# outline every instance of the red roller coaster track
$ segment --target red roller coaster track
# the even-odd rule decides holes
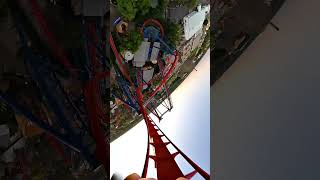
[[[107,157],[109,153],[109,148],[105,140],[103,132],[99,123],[104,122],[109,123],[108,120],[109,119],[103,112],[102,106],[101,97],[97,97],[100,95],[99,81],[110,74],[107,72],[97,72],[98,67],[98,62],[96,58],[96,50],[94,46],[90,44],[89,50],[89,54],[92,71],[93,76],[87,83],[84,88],[84,96],[88,111],[88,115],[90,120],[90,127],[96,142],[96,157],[103,165],[108,172],[109,163],[108,162],[109,158]],[[97,43],[96,31],[95,27],[95,23],[89,23],[89,32],[91,36],[93,36],[94,43]]]
[[[31,8],[31,12],[35,19],[42,32],[39,33],[43,33],[45,40],[47,41],[50,48],[51,50],[52,48],[53,53],[60,62],[62,64],[69,70],[69,72],[75,73],[75,69],[65,54],[63,50],[59,45],[59,44],[51,31],[50,31],[46,21],[40,8],[36,0],[31,0],[27,1],[30,3]]]
[[[129,73],[125,66],[123,65],[123,61],[115,46],[112,36],[111,34],[109,39],[110,45],[114,53],[120,67],[120,70],[121,72],[129,81],[133,85],[132,81],[129,75]],[[174,69],[177,62],[180,56],[179,55],[177,51],[175,51],[175,59],[171,66],[171,67],[168,72],[164,75],[164,77],[161,82],[155,89],[152,94],[148,97],[148,101],[147,99],[146,102],[151,101],[149,100],[155,96],[155,95],[161,88],[166,82],[173,70]]]
[[[147,127],[148,135],[148,143],[146,157],[142,175],[144,179],[147,175],[148,166],[149,162],[149,158],[152,158],[155,162],[157,170],[157,175],[159,180],[174,180],[180,177],[191,178],[198,172],[203,178],[209,180],[211,176],[203,170],[186,155],[174,144],[170,140],[160,129],[148,115],[143,101],[143,96],[142,92],[143,82],[139,82],[139,84],[136,90],[137,99],[139,106]],[[173,70],[179,58],[179,54],[176,50],[174,53],[175,59],[167,73],[164,75],[160,85],[157,86],[152,94],[148,97],[148,101],[155,96],[155,95],[166,82]],[[122,63],[123,63],[122,59],[118,52],[113,40],[112,35],[110,35],[109,41],[114,54],[119,64],[121,73],[132,83],[128,72]],[[194,169],[194,171],[186,175],[184,175],[177,164],[174,159],[177,154],[183,155],[182,156]],[[149,23],[154,23],[160,27],[162,37],[164,32],[162,25],[157,21],[153,19],[148,19],[144,24],[144,26]],[[167,148],[167,144],[170,144],[178,151],[172,155]],[[150,155],[149,149],[151,144],[155,149],[155,156]],[[160,138],[164,136],[169,142],[165,142]],[[159,134],[160,131],[163,134]],[[152,142],[149,140],[152,139]]]

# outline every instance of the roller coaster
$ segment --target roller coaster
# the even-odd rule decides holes
[[[19,37],[19,43],[22,50],[23,63],[30,78],[27,82],[32,82],[35,93],[30,96],[8,92],[0,92],[0,99],[10,106],[16,113],[23,116],[50,136],[54,143],[50,143],[60,152],[56,152],[63,155],[67,162],[74,163],[70,161],[73,155],[85,160],[92,170],[102,167],[107,171],[107,178],[110,167],[109,162],[110,141],[109,136],[110,131],[109,102],[109,94],[119,99],[132,111],[142,115],[147,127],[148,132],[147,153],[141,177],[147,177],[149,159],[154,159],[159,180],[172,180],[180,177],[191,178],[198,172],[204,179],[210,179],[209,174],[204,171],[176,146],[160,129],[148,115],[152,112],[160,121],[163,115],[173,108],[167,85],[167,81],[176,65],[179,58],[179,52],[166,43],[164,29],[159,21],[152,19],[146,20],[141,27],[141,35],[152,44],[156,42],[160,43],[160,52],[157,58],[157,66],[159,67],[161,80],[149,95],[143,91],[144,87],[154,85],[153,80],[146,82],[143,77],[143,70],[140,66],[134,68],[135,74],[129,73],[129,68],[118,51],[114,39],[115,35],[112,31],[109,36],[109,42],[112,52],[109,58],[106,53],[107,39],[107,33],[102,23],[103,17],[81,16],[82,39],[84,47],[78,51],[78,56],[70,58],[62,48],[49,26],[37,0],[27,0],[23,7],[19,1],[8,1],[9,7],[14,24]],[[174,159],[179,154],[195,169],[191,173],[184,175]],[[122,92],[120,96],[110,89],[110,83],[107,79],[111,76],[110,69],[114,69],[116,82]],[[42,104],[46,111],[41,111],[30,107],[34,104]],[[178,151],[172,155],[167,148],[169,143]],[[161,104],[168,110],[161,112],[156,108]],[[155,155],[150,155],[150,145],[155,148]],[[162,137],[166,138],[167,142],[163,141]],[[174,57],[173,61],[170,57]]]
[[[125,64],[115,45],[112,33],[109,37],[109,42],[117,62],[115,65],[119,67],[118,75],[121,76],[128,81],[127,86],[132,86],[135,92],[127,93],[123,93],[133,95],[126,99],[135,99],[135,103],[137,103],[140,110],[137,112],[142,114],[148,130],[148,142],[147,151],[144,168],[141,177],[147,177],[147,173],[149,161],[150,158],[154,160],[156,166],[158,179],[163,180],[170,179],[174,180],[180,177],[191,178],[198,172],[204,179],[210,179],[210,176],[195,163],[176,146],[160,129],[151,118],[148,114],[153,113],[160,120],[163,114],[159,115],[156,108],[152,109],[147,106],[155,99],[155,95],[164,89],[167,98],[171,107],[167,108],[171,110],[172,104],[166,83],[172,72],[179,58],[179,53],[177,50],[173,50],[164,40],[164,29],[160,22],[154,19],[148,19],[143,24],[141,28],[141,32],[144,38],[145,38],[153,44],[155,42],[160,42],[161,46],[160,49],[165,53],[169,53],[174,56],[174,60],[171,63],[169,60],[163,61],[161,60],[161,56],[159,56],[157,61],[162,79],[159,85],[154,88],[152,93],[146,97],[142,91],[144,85],[153,82],[144,82],[141,74],[142,68],[136,68],[136,79],[131,78],[129,74],[128,68]],[[179,153],[195,170],[185,175],[182,172],[174,159]],[[172,155],[166,147],[170,144],[178,151],[173,154]],[[156,155],[150,155],[150,146],[154,147]],[[166,137],[167,142],[163,141],[162,137]],[[130,89],[129,87],[121,89]],[[162,63],[167,61],[167,64]]]

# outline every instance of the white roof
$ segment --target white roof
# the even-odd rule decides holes
[[[155,62],[153,61],[157,62],[157,59],[159,52],[160,47],[160,43],[158,42],[154,42],[151,54],[150,61]]]
[[[126,60],[132,60],[134,56],[135,55],[130,52],[130,51],[126,51],[124,54],[125,61]]]
[[[137,67],[143,67],[143,66],[147,60],[148,59],[148,55],[150,44],[150,42],[149,42],[145,39],[141,44],[138,50],[135,54],[133,62],[133,65]]]
[[[194,11],[189,14],[183,18],[184,30],[184,35],[186,40],[188,40],[197,32],[202,29],[203,23],[207,14],[208,12],[209,14],[210,6],[211,5],[208,5],[203,7],[202,8],[200,4],[197,9],[197,11]]]
[[[143,80],[146,82],[148,82],[152,79],[154,71],[154,68],[151,69],[147,70],[144,70],[143,73]],[[143,89],[147,88],[147,85],[144,85]]]

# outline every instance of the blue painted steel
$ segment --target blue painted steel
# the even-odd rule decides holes
[[[138,104],[135,100],[135,98],[133,98],[131,92],[129,88],[129,85],[119,76],[116,77],[116,78],[118,82],[118,84],[122,90],[125,96],[126,98],[127,96],[128,101],[127,101],[130,106],[133,106],[135,110],[138,110],[139,109],[139,105]]]
[[[81,149],[80,145],[75,143],[71,141],[65,136],[67,135],[62,134],[51,127],[50,125],[46,124],[44,120],[40,120],[36,117],[29,111],[7,95],[6,93],[0,92],[0,99],[8,104],[17,114],[21,114],[23,115],[34,124],[56,138],[64,144],[71,148],[77,152],[78,152],[82,151],[79,149]]]
[[[121,20],[121,17],[118,17],[113,23],[113,25],[117,25]]]
[[[147,27],[143,30],[144,34],[144,38],[147,38],[152,41],[156,41],[158,39],[156,38],[160,36],[160,31],[154,27],[153,26],[149,26]]]
[[[118,96],[113,92],[112,91],[111,95],[116,98],[117,98],[121,101],[127,105],[135,111],[137,111],[139,110],[135,108],[137,107],[135,107],[127,101],[122,98]]]
[[[159,41],[163,46],[164,44],[165,50],[163,51],[169,51],[170,54],[174,54],[174,50],[172,50],[168,44],[162,39],[161,39],[160,35],[160,31],[156,28],[152,26],[150,26],[146,27],[143,31],[144,33],[144,37],[149,39],[154,42],[155,41]]]
[[[90,153],[88,146],[82,145],[82,141],[81,136],[75,134],[71,126],[70,117],[66,119],[66,113],[65,111],[67,108],[62,100],[65,100],[65,96],[62,92],[58,93],[59,87],[59,83],[53,77],[53,73],[49,63],[45,63],[46,61],[33,53],[32,49],[28,46],[28,42],[30,42],[30,40],[19,22],[19,19],[14,19],[16,24],[17,30],[19,34],[21,43],[24,55],[24,60],[26,64],[29,68],[32,77],[37,83],[50,108],[54,113],[57,117],[56,119],[59,123],[60,126],[58,130],[50,126],[42,121],[38,119],[28,110],[11,99],[5,94],[0,92],[1,99],[5,101],[18,113],[23,114],[26,118],[45,131],[67,146],[76,151],[81,153],[85,158],[93,167],[97,167],[99,164],[92,153]],[[72,112],[68,114],[71,115],[75,114]]]
[[[165,46],[165,47],[169,52],[170,54],[174,55],[174,50],[172,50],[168,44],[163,41],[160,37],[157,37],[157,40],[159,40],[161,44]]]
[[[17,114],[21,114],[24,116],[35,125],[54,137],[59,141],[67,146],[73,150],[83,155],[89,163],[90,163],[95,167],[99,166],[97,165],[99,164],[97,160],[95,160],[94,156],[90,154],[88,150],[78,142],[74,141],[72,141],[74,140],[69,138],[67,134],[63,134],[58,130],[56,130],[50,126],[51,125],[46,124],[44,120],[40,120],[29,111],[14,100],[4,93],[0,92],[0,99],[8,104]]]

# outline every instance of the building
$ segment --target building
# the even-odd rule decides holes
[[[154,42],[153,44],[152,53],[151,51],[150,61],[154,64],[158,63],[157,62],[159,52],[160,48],[160,43],[158,42]]]
[[[139,48],[135,54],[134,56],[133,65],[136,67],[143,67],[143,66],[147,60],[148,58],[150,44],[151,43],[147,41],[149,40],[145,38],[142,42]]]
[[[203,6],[203,8],[200,4],[197,8],[197,10],[192,12],[183,18],[184,36],[185,39],[188,40],[192,38],[196,33],[202,30],[203,24],[204,21],[207,15],[208,13],[209,15],[210,5]]]
[[[197,33],[194,37],[192,43],[192,50],[194,50],[199,47],[202,43],[203,31],[201,31],[197,32]]]
[[[203,31],[198,31],[192,38],[187,41],[184,42],[178,49],[181,53],[181,63],[182,63],[188,59],[188,58],[191,54],[191,52],[201,45],[203,41]]]
[[[150,68],[152,69],[143,70],[143,78],[144,82],[149,82],[153,77],[154,72],[154,68]],[[146,89],[148,86],[149,85],[145,85],[144,84],[143,89]]]
[[[166,11],[167,15],[165,16],[167,16],[167,20],[171,22],[177,23],[181,23],[184,17],[188,15],[189,13],[189,8],[185,6],[179,6],[177,7],[168,7]]]

